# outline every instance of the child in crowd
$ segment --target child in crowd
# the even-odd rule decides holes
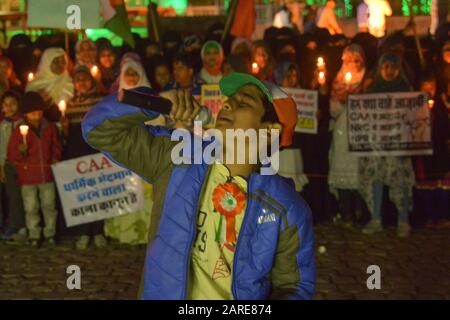
[[[39,209],[42,209],[45,225],[43,232],[45,240],[48,245],[55,245],[55,234],[57,211],[55,207],[55,187],[52,174],[51,165],[57,162],[61,159],[62,146],[56,125],[43,118],[43,109],[46,103],[38,92],[27,92],[20,101],[20,109],[25,118],[25,125],[29,128],[27,132],[19,127],[15,128],[11,136],[8,147],[8,159],[15,164],[18,176],[18,182],[21,186],[21,190],[25,212],[25,220],[31,245],[36,247],[40,245],[41,233]]]
[[[8,199],[6,208],[0,205],[0,228],[4,222],[3,232],[0,236],[3,240],[20,241],[25,240],[26,236],[26,232],[24,218],[24,211],[23,207],[20,187],[17,183],[17,173],[13,163],[11,163],[7,157],[8,142],[14,129],[17,128],[22,121],[22,118],[19,113],[19,94],[13,91],[7,91],[3,96],[1,103],[3,119],[0,123],[0,195],[4,187]],[[7,216],[7,222],[4,216],[2,220],[2,214]]]

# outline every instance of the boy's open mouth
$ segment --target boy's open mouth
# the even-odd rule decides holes
[[[221,113],[219,113],[217,120],[218,123],[220,121],[228,124],[230,124],[234,121],[233,120],[232,116]]]

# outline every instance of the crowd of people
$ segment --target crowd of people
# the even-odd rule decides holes
[[[414,36],[399,31],[380,39],[364,31],[349,39],[338,32],[333,35],[326,29],[320,28],[301,34],[291,28],[268,28],[260,40],[252,41],[242,38],[229,39],[221,44],[221,30],[212,28],[203,35],[190,35],[184,38],[177,32],[169,31],[162,35],[161,44],[135,36],[137,47],[114,47],[108,39],[102,38],[93,41],[84,36],[66,53],[63,39],[58,35],[41,36],[33,42],[29,36],[22,34],[14,36],[0,58],[0,92],[2,116],[0,123],[0,174],[2,197],[0,216],[1,238],[7,242],[56,245],[54,240],[66,235],[77,236],[75,246],[82,251],[92,242],[97,247],[106,246],[108,238],[131,244],[146,244],[152,203],[152,187],[144,182],[146,205],[144,211],[66,229],[51,169],[52,164],[98,152],[84,142],[81,130],[82,117],[103,97],[123,89],[148,87],[159,93],[178,88],[190,89],[194,96],[200,96],[202,84],[215,84],[224,76],[234,72],[249,73],[260,79],[272,82],[282,87],[318,90],[318,134],[295,133],[293,145],[282,151],[280,172],[294,179],[297,189],[311,207],[315,223],[340,223],[349,228],[359,227],[367,235],[382,231],[383,227],[398,226],[398,236],[408,236],[411,227],[441,228],[449,226],[450,210],[450,51],[449,28],[448,23],[434,36],[420,38],[422,62]],[[432,109],[432,125],[433,155],[404,157],[357,157],[348,151],[347,122],[347,101],[349,94],[424,91],[436,102]],[[320,75],[316,64],[319,57],[323,59],[325,67]],[[68,104],[66,111],[61,113],[61,100]],[[21,130],[24,123],[30,131],[25,136]],[[348,71],[353,75],[350,81],[344,77]]]

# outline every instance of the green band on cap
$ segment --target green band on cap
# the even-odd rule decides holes
[[[249,84],[252,84],[258,87],[264,94],[268,99],[271,103],[273,100],[272,96],[264,84],[253,76],[245,73],[234,72],[224,77],[223,77],[219,83],[220,89],[225,96],[229,97],[233,95],[242,87]]]

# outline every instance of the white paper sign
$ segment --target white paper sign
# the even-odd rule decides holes
[[[101,220],[142,210],[144,206],[143,193],[141,179],[131,171],[118,166],[102,154],[96,154],[60,162],[52,166],[53,173],[62,204],[67,227],[69,227]]]
[[[431,129],[431,120],[428,105],[428,94],[419,92],[401,92],[397,93],[383,93],[356,95],[350,95],[348,101],[348,127],[349,151],[360,156],[374,155],[379,156],[396,156],[427,155],[432,154]]]
[[[298,116],[296,129],[294,130],[297,132],[312,134],[317,134],[318,130],[317,112],[318,110],[318,92],[314,90],[297,89],[291,88],[287,88],[283,87],[282,90],[286,92],[296,103]]]

